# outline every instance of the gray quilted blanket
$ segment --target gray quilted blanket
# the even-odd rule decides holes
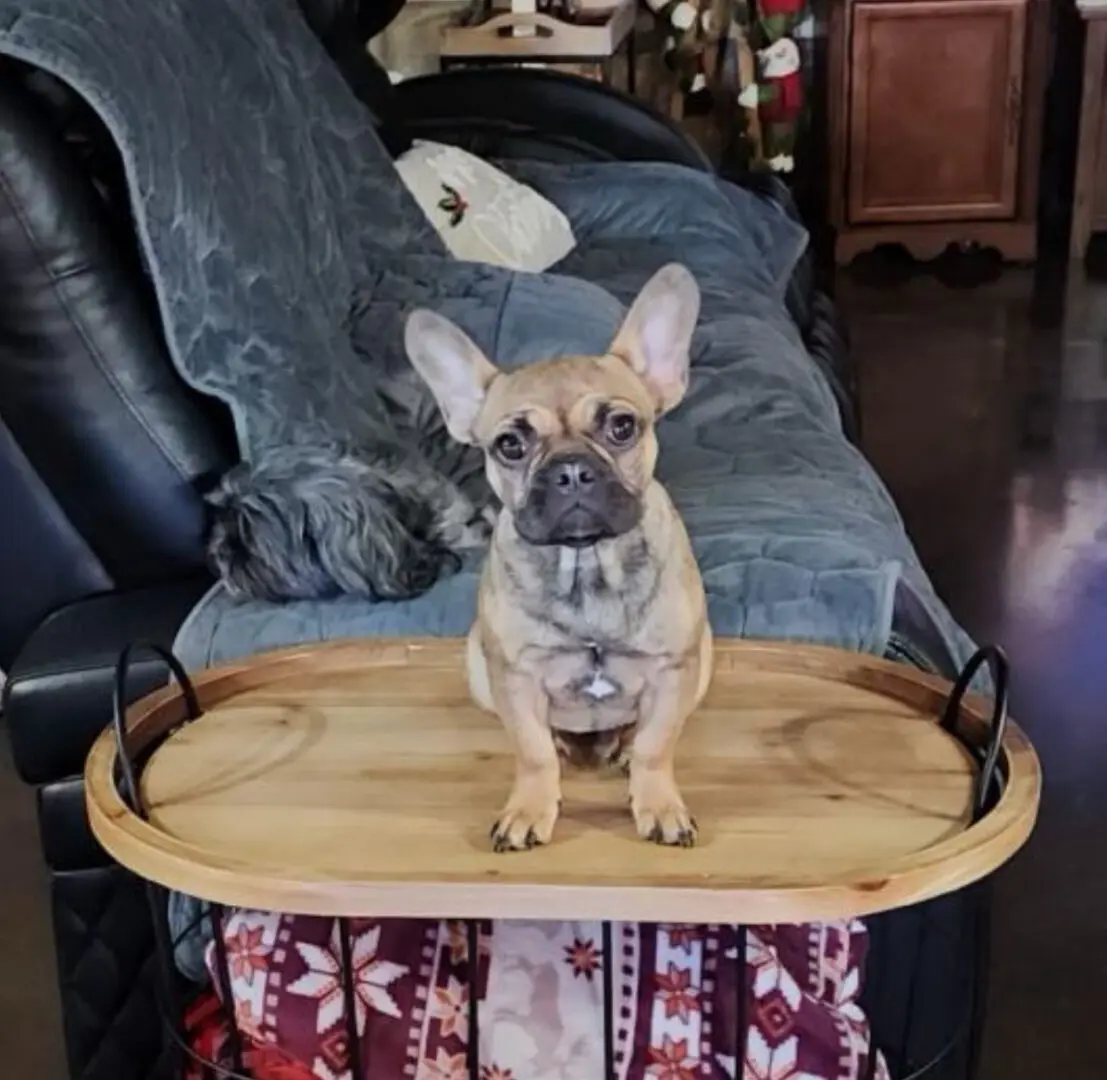
[[[501,164],[558,204],[571,219],[579,245],[553,275],[505,275],[489,268],[470,267],[466,295],[437,297],[437,303],[501,363],[508,366],[562,351],[599,351],[609,341],[625,307],[651,272],[675,258],[692,268],[705,294],[688,397],[661,425],[660,475],[685,518],[705,580],[712,623],[719,634],[806,640],[880,653],[886,649],[898,594],[909,590],[933,621],[954,659],[964,660],[970,645],[933,592],[887,491],[857,449],[842,434],[835,400],[782,303],[784,285],[806,241],[804,233],[773,205],[712,177],[667,165],[558,165],[518,162]],[[353,597],[290,603],[237,602],[218,585],[203,599],[179,634],[178,648],[189,663],[204,666],[282,645],[350,636],[466,633],[474,611],[479,555],[418,598],[375,604]],[[356,340],[380,340],[390,335],[405,306],[407,282],[383,272],[371,285],[372,302],[361,308],[353,329]],[[476,295],[489,288],[498,300],[495,320]]]
[[[705,298],[689,396],[662,428],[661,474],[687,521],[706,580],[712,620],[718,633],[807,639],[881,652],[887,643],[897,588],[912,591],[958,658],[969,643],[931,590],[888,493],[856,449],[842,435],[833,398],[782,304],[783,287],[807,239],[774,205],[713,177],[662,164],[510,165],[567,212],[579,246],[553,273],[532,276],[453,260],[400,182],[366,110],[353,96],[290,0],[0,0],[0,51],[50,70],[83,94],[109,125],[124,158],[139,233],[175,362],[187,382],[231,405],[245,462],[364,444],[383,425],[373,387],[382,373],[403,364],[399,327],[414,304],[433,304],[455,319],[500,363],[510,365],[563,351],[600,351],[607,343],[628,300],[659,265],[677,258],[693,269]],[[200,665],[277,644],[349,634],[463,633],[473,609],[474,575],[471,564],[414,599],[379,604],[353,597],[282,604],[234,603],[217,587],[195,613],[178,642],[188,661]]]

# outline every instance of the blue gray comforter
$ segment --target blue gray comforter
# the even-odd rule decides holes
[[[517,161],[503,165],[558,204],[570,216],[579,246],[552,274],[499,276],[474,267],[474,289],[496,283],[496,319],[487,319],[488,304],[451,296],[438,304],[503,364],[512,365],[561,351],[604,349],[629,301],[652,272],[672,258],[689,264],[704,291],[703,314],[695,342],[691,387],[683,404],[661,423],[660,474],[685,518],[705,579],[712,623],[719,634],[807,640],[880,653],[887,645],[897,590],[909,589],[922,600],[955,658],[964,659],[969,644],[932,592],[887,491],[860,454],[843,436],[834,397],[784,309],[782,292],[807,238],[776,206],[715,178],[668,165],[614,164],[562,166]],[[417,599],[375,605],[353,597],[279,605],[234,601],[218,586],[196,607],[177,644],[188,662],[200,666],[283,645],[345,636],[465,633],[474,611],[478,557]],[[367,339],[385,335],[404,307],[388,278],[378,282],[356,332]]]

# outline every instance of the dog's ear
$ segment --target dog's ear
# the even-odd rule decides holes
[[[626,361],[643,381],[656,399],[658,414],[668,411],[680,402],[687,388],[690,360],[690,347],[700,310],[700,293],[692,273],[678,262],[663,267],[650,278],[633,303],[608,352]]]
[[[436,399],[450,434],[460,442],[471,444],[476,442],[474,427],[484,401],[488,386],[499,372],[473,341],[457,326],[440,314],[424,309],[418,309],[410,312],[405,325],[404,344],[409,359]]]

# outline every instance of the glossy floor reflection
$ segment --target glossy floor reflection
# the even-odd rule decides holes
[[[1032,275],[1012,273],[978,290],[952,291],[924,278],[893,289],[866,289],[844,281],[839,288],[861,369],[865,448],[893,491],[936,587],[977,639],[1000,641],[1013,665],[1013,712],[1037,745],[1046,774],[1046,795],[1038,831],[1026,851],[998,877],[993,988],[982,1080],[1086,1080],[1107,1076],[1107,1035],[1103,1023],[1107,961],[1107,286],[1088,284],[1075,270],[1066,292],[1062,325],[1036,326]]]

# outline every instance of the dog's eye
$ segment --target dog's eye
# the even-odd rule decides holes
[[[526,456],[527,444],[519,433],[511,431],[507,431],[498,436],[495,440],[493,446],[495,453],[503,460],[507,462],[519,462]]]
[[[637,420],[632,414],[624,412],[617,412],[610,416],[607,423],[607,437],[614,445],[625,445],[632,441],[637,433]]]

